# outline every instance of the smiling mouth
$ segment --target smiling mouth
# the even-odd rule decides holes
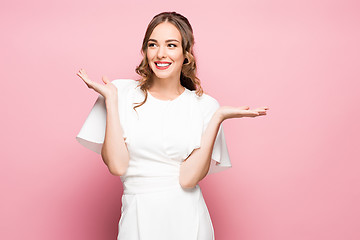
[[[171,64],[170,62],[154,62],[156,66],[157,69],[163,70],[168,68]]]

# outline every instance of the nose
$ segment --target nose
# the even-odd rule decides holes
[[[166,57],[166,51],[165,47],[161,46],[158,48],[157,56],[159,60],[160,59],[161,59]]]

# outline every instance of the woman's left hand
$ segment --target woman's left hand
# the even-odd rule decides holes
[[[260,107],[255,109],[249,110],[251,109],[247,106],[239,107],[225,106],[221,106],[216,112],[220,117],[223,120],[231,118],[251,117],[255,117],[259,116],[266,115],[266,110],[270,109],[267,107]]]

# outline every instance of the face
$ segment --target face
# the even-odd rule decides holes
[[[179,79],[183,63],[185,58],[183,54],[183,51],[181,43],[181,35],[178,29],[172,24],[167,22],[163,22],[156,26],[151,34],[147,44],[147,57],[150,67],[154,73],[156,78],[166,79],[170,79],[175,78]]]

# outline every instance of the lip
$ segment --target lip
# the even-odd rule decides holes
[[[155,63],[155,67],[160,70],[164,70],[168,68],[169,68],[172,63],[170,62],[158,61],[153,62]],[[164,66],[164,67],[157,66],[157,63],[164,64],[170,64],[168,66]]]

